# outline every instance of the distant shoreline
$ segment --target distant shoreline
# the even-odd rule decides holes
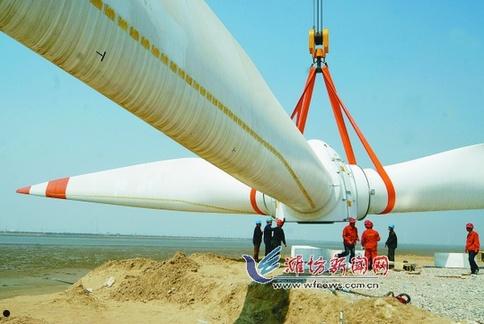
[[[251,246],[251,239],[247,237],[227,237],[193,236],[181,236],[159,235],[108,233],[86,233],[64,232],[12,231],[4,230],[0,232],[0,237],[39,237],[49,237],[53,238],[58,237],[67,238],[91,238],[104,239],[149,240],[168,240],[177,241],[198,240],[219,241],[239,243],[244,244],[247,242],[247,246]],[[463,246],[457,245],[437,245],[400,243],[397,251],[404,253],[414,253],[420,255],[432,255],[436,252],[463,252]],[[289,240],[288,245],[314,245],[318,247],[322,247],[338,249],[341,248],[341,242],[329,241],[305,240]],[[387,251],[383,246],[383,239],[380,243],[380,251]],[[1,241],[0,239],[0,244],[9,244]]]
[[[65,232],[57,232],[19,231],[0,231],[0,235],[6,234],[23,235],[32,235],[69,236],[85,236],[102,237],[106,237],[139,238],[152,238],[175,239],[179,238],[182,239],[215,239],[238,240],[242,240],[249,239],[243,237],[239,238],[235,237],[214,237],[206,236],[208,237],[200,236],[186,236],[164,235],[133,234],[109,233],[103,233]]]

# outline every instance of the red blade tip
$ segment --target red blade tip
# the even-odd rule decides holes
[[[30,190],[31,186],[25,186],[27,187],[23,187],[16,190],[16,193],[23,194],[30,194]]]

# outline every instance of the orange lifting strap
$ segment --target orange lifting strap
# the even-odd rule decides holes
[[[250,201],[252,209],[258,214],[261,215],[267,215],[258,207],[257,203],[256,198],[257,191],[253,188],[251,188],[250,195]]]
[[[338,95],[327,65],[322,68],[310,67],[309,74],[303,92],[291,116],[291,119],[296,118],[296,126],[303,134],[305,127],[315,81],[315,76],[317,72],[322,72],[329,98],[340,136],[342,140],[344,148],[349,164],[357,164],[356,158],[353,149],[346,126],[343,112],[346,116],[357,135],[374,166],[377,172],[382,179],[386,187],[388,200],[385,208],[380,214],[385,214],[391,212],[395,204],[396,195],[393,183],[373,150],[348,110]]]
[[[309,73],[303,92],[291,116],[291,120],[296,116],[296,125],[299,130],[304,134],[304,131],[310,104],[314,87],[316,71],[315,67],[310,67]]]

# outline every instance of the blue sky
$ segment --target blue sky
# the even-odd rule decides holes
[[[0,194],[2,205],[0,216],[0,229],[31,231],[99,232],[168,235],[249,237],[256,217],[227,215],[197,214],[132,208],[28,197],[15,194],[15,188],[65,176],[81,174],[139,163],[192,156],[190,152],[117,106],[109,100],[4,34],[0,34],[0,86],[1,92],[0,127]],[[484,8],[484,2],[426,1],[325,1],[324,24],[330,28],[331,46],[328,61],[339,93],[385,165],[468,145],[484,142]],[[312,25],[312,1],[231,1],[213,0],[208,3],[253,60],[284,107],[290,113],[301,91],[310,61],[307,49],[307,29]],[[478,229],[484,229],[484,210],[433,213],[396,214],[382,217],[372,216],[378,230],[385,233],[387,224],[394,223],[400,240],[407,243],[462,244],[465,239],[465,223],[472,221]],[[343,153],[321,80],[317,83],[306,133],[306,138],[321,138]],[[342,224],[328,225],[304,225],[288,224],[286,230],[289,239],[339,240]],[[366,158],[360,158],[362,166],[369,166]],[[363,151],[357,150],[358,156],[363,157]]]

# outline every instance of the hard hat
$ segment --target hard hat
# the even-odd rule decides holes
[[[388,226],[389,228],[394,229],[395,227],[396,226],[392,224]]]
[[[282,227],[284,223],[284,220],[282,219],[277,219],[276,223],[278,227],[279,226]]]
[[[270,217],[269,216],[266,220],[266,223],[272,223],[273,219]]]
[[[369,220],[366,220],[364,223],[365,227],[367,228],[371,228],[373,227],[373,223]]]
[[[260,225],[261,224],[261,220],[257,220],[256,223],[256,225]]]
[[[355,224],[356,223],[356,219],[352,217],[351,216],[348,220],[350,224]]]
[[[466,226],[466,228],[471,229],[475,228],[473,227],[475,226],[471,223],[467,223]]]

